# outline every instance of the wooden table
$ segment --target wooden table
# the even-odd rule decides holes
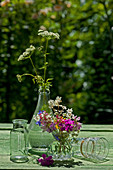
[[[38,169],[51,169],[55,170],[58,169],[62,170],[69,169],[74,169],[78,170],[80,169],[84,170],[88,169],[91,170],[95,169],[100,170],[100,169],[105,170],[113,170],[113,125],[83,125],[81,131],[79,135],[79,137],[104,137],[108,140],[109,144],[109,153],[106,161],[99,163],[95,163],[86,159],[81,158],[74,158],[74,164],[73,166],[69,168],[70,167],[59,166],[61,167],[45,167],[41,166],[38,164],[33,164],[32,162],[22,163],[14,163],[10,161],[10,131],[12,128],[12,124],[0,124],[0,169]]]

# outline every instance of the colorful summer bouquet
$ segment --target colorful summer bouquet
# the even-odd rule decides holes
[[[48,102],[50,110],[51,108],[51,113],[47,113],[46,111],[39,111],[36,116],[34,116],[35,121],[36,119],[36,124],[40,126],[43,130],[43,132],[46,131],[52,134],[57,141],[57,150],[58,148],[59,152],[61,151],[66,152],[71,150],[70,143],[70,139],[77,136],[79,132],[81,127],[81,123],[79,122],[80,118],[80,117],[75,116],[72,112],[74,111],[71,109],[67,109],[66,106],[61,105],[62,99],[61,101],[61,97],[57,96],[55,100],[49,100]]]

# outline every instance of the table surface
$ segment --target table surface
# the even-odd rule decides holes
[[[0,124],[0,169],[38,169],[51,169],[55,170],[59,169],[61,170],[70,169],[74,169],[78,170],[80,169],[84,170],[87,169],[91,170],[95,169],[100,170],[100,169],[107,170],[113,170],[113,125],[89,125],[83,124],[80,132],[78,137],[104,137],[108,140],[109,144],[109,153],[107,159],[103,162],[98,162],[94,163],[93,161],[83,158],[84,157],[78,158],[74,158],[74,164],[70,167],[62,165],[61,165],[54,167],[45,167],[41,166],[38,164],[34,164],[33,162],[21,163],[14,163],[10,161],[10,146],[9,148],[10,142],[10,131],[12,128],[12,124],[6,124],[2,123],[4,124]]]

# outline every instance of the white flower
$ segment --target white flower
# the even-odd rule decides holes
[[[57,95],[56,99],[59,103],[62,102],[61,98],[63,98],[58,96]]]
[[[24,52],[23,55],[23,57],[25,57],[29,55],[29,52]]]
[[[54,100],[49,100],[48,103],[50,108],[53,108],[54,104]]]
[[[26,51],[27,52],[29,53],[31,50],[30,48],[27,48]]]
[[[56,99],[54,102],[55,107],[56,106],[60,105],[59,104],[59,103]]]
[[[28,58],[28,56],[31,52],[35,50],[35,47],[33,45],[29,45],[31,46],[24,51],[26,52],[23,52],[23,54],[19,56],[18,61],[23,60],[27,58]]]
[[[33,118],[37,121],[41,120],[40,119],[40,117],[37,113],[36,117],[34,114]]]
[[[36,50],[34,49],[36,48],[32,45],[30,45],[31,52],[32,51]]]
[[[71,114],[73,112],[72,108],[70,109],[69,110],[68,108],[67,113]]]
[[[42,29],[38,30],[38,32],[43,32],[45,30],[40,30]]]
[[[71,118],[74,119],[75,119],[75,115],[73,114],[71,114]]]
[[[31,46],[24,51],[29,54],[31,54],[29,53],[35,50],[35,48],[33,45],[29,45]]]
[[[18,59],[18,61],[23,60],[24,60],[24,59],[23,55],[20,55]]]
[[[55,105],[58,106],[61,101],[62,103],[61,97],[57,96],[55,100]]]
[[[51,119],[51,116],[49,115],[46,116],[47,119]]]
[[[38,35],[39,35],[43,37],[47,37],[46,38],[50,39],[54,38],[59,39],[59,37],[60,37],[58,33],[55,33],[42,30],[40,30],[38,31]]]
[[[67,109],[66,106],[62,106],[62,107],[65,111]]]

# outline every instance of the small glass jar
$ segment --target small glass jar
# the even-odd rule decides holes
[[[106,138],[102,137],[89,137],[87,138],[77,138],[76,140],[72,140],[72,156],[75,157],[77,156],[82,157],[93,160],[97,161],[101,161],[105,160],[108,155],[109,149],[109,144]]]
[[[28,139],[27,130],[27,123],[28,121],[24,119],[14,119],[13,122],[13,128],[10,132],[10,160],[17,163],[27,162],[28,160],[27,154],[28,150],[28,142],[27,137]]]
[[[66,141],[59,141],[55,140],[52,144],[49,145],[47,153],[48,156],[52,156],[55,161],[60,161],[61,162],[65,161],[69,162],[73,161],[72,157],[71,156],[71,147],[72,149],[69,139],[64,140]]]

